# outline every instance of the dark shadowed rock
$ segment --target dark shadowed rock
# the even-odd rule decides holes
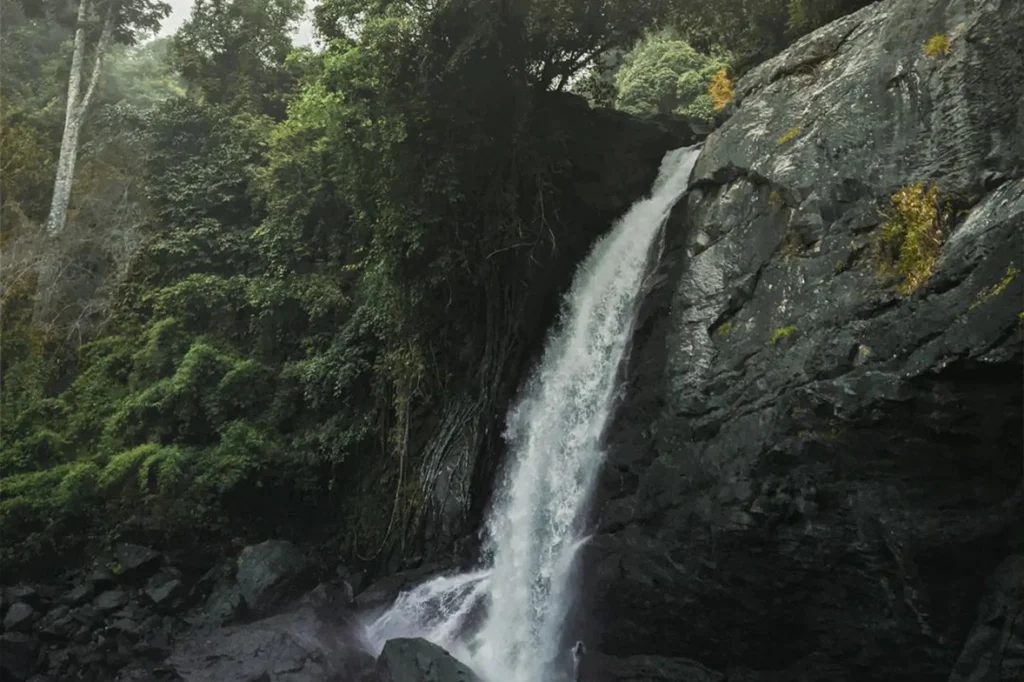
[[[595,653],[586,655],[580,667],[579,682],[726,682],[725,675],[708,669],[696,661],[680,658],[667,658],[655,656],[637,656],[618,658]]]
[[[12,631],[27,630],[31,624],[36,614],[35,611],[29,604],[22,602],[17,602],[10,607],[3,619],[3,630]]]
[[[210,595],[202,606],[193,612],[187,617],[188,621],[195,625],[225,625],[233,622],[245,616],[247,612],[245,601],[238,586],[231,579],[223,579],[215,584]]]
[[[108,589],[113,587],[117,584],[117,580],[114,574],[106,563],[102,562],[97,562],[93,567],[86,580],[90,584],[98,591]]]
[[[31,605],[37,608],[41,606],[42,602],[42,596],[39,590],[36,586],[24,584],[20,584],[12,587],[6,588],[6,598],[12,602],[23,602]]]
[[[741,79],[733,115],[708,139],[694,171],[695,186],[666,227],[664,256],[640,315],[622,408],[609,432],[608,455],[595,506],[599,531],[584,550],[589,616],[579,621],[596,627],[595,648],[625,659],[650,654],[690,658],[743,680],[823,680],[861,682],[936,682],[947,680],[959,656],[964,669],[982,669],[982,659],[961,650],[978,616],[986,579],[1007,556],[1022,552],[1022,453],[1024,247],[1024,81],[1015,76],[1024,66],[1024,3],[1007,0],[890,0],[878,2],[807,37]],[[880,274],[879,235],[893,193],[918,181],[937,183],[941,201],[950,200],[940,258],[922,287],[906,295]],[[952,51],[944,58],[927,58],[921,46],[936,32],[950,36]],[[997,622],[976,627],[978,642],[1017,637]]]
[[[103,613],[107,613],[115,611],[129,602],[129,594],[123,590],[116,589],[104,592],[99,595],[93,600],[92,605],[99,611]]]
[[[116,564],[119,568],[118,575],[129,580],[143,579],[159,568],[163,561],[163,555],[150,548],[140,545],[125,543],[120,543],[114,547],[114,555]]]
[[[314,572],[312,562],[297,548],[291,543],[283,540],[271,540],[243,549],[238,559],[237,570],[237,585],[249,609],[256,615],[265,614],[289,597],[309,587]]]
[[[950,677],[948,682],[1010,682],[1024,679],[1024,554],[1017,554],[1004,561],[996,570],[991,580],[989,593],[982,599],[977,619]]]
[[[184,584],[178,571],[171,568],[162,568],[147,581],[143,592],[153,605],[168,607],[173,606],[184,594]]]
[[[322,583],[301,598],[300,603],[327,612],[332,612],[350,609],[355,605],[351,587],[347,582],[343,582],[339,585],[328,583]]]
[[[64,640],[70,639],[80,626],[71,613],[71,608],[66,605],[61,605],[49,611],[39,623],[38,628],[40,634],[49,639]]]
[[[17,632],[6,632],[0,635],[0,670],[3,674],[3,679],[9,679],[13,682],[24,682],[33,674],[39,645],[38,640],[28,634]]]
[[[388,605],[406,588],[423,582],[429,577],[440,572],[439,566],[430,565],[400,572],[376,580],[355,596],[355,603],[360,610],[370,610],[380,608]]]
[[[180,680],[176,673],[169,666],[154,666],[143,663],[133,663],[119,672],[115,682],[174,682]]]
[[[426,640],[417,638],[413,639],[402,638],[387,641],[377,662],[377,666],[385,682],[480,682],[478,677],[467,667],[442,648]]]
[[[78,606],[87,602],[92,599],[96,592],[95,586],[91,583],[84,583],[73,588],[60,597],[60,602],[69,606]]]
[[[305,607],[297,611],[250,623],[193,635],[177,646],[169,661],[185,682],[324,682],[356,680],[373,668],[373,658],[360,649],[353,631],[347,623],[326,621],[318,617],[313,608]]]

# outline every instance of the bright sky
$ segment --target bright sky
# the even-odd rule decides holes
[[[172,8],[169,16],[163,22],[157,37],[168,36],[176,31],[190,16],[193,0],[166,0]],[[313,40],[313,30],[309,15],[302,20],[302,21],[295,35],[295,44],[301,46],[311,45]],[[308,15],[311,2],[307,0],[307,15]]]

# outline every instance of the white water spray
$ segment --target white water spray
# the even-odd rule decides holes
[[[685,189],[699,150],[686,147],[666,154],[650,195],[634,204],[582,263],[564,303],[562,318],[547,343],[541,363],[508,417],[506,435],[511,463],[498,487],[487,526],[485,570],[437,578],[401,595],[392,607],[368,627],[368,639],[379,651],[389,638],[421,636],[442,646],[473,668],[486,682],[549,682],[559,677],[558,662],[565,652],[558,651],[564,621],[575,596],[572,583],[574,558],[585,539],[588,505],[603,459],[601,437],[613,409],[617,374],[630,340],[651,250],[663,224]]]

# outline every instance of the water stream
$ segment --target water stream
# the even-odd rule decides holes
[[[686,189],[699,148],[683,148],[666,153],[650,195],[638,201],[595,246],[579,268],[564,301],[561,318],[548,339],[542,359],[507,417],[508,466],[497,486],[486,528],[487,537],[481,570],[437,578],[400,595],[394,605],[367,627],[367,638],[379,650],[389,638],[423,637],[440,645],[474,669],[487,682],[553,682],[562,678],[567,651],[560,651],[564,621],[576,595],[573,582],[574,560],[580,547],[586,540],[588,507],[603,460],[602,436],[614,408],[618,373],[632,336],[636,314],[656,241],[671,210]]]

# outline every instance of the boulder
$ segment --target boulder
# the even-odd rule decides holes
[[[3,619],[3,629],[6,631],[19,631],[28,629],[36,616],[36,612],[29,604],[22,602],[17,602],[10,607]]]
[[[215,584],[210,595],[202,606],[190,613],[187,620],[194,625],[226,625],[232,623],[245,616],[247,612],[245,601],[239,588],[232,580],[224,578]]]
[[[340,620],[325,620],[317,615],[314,609],[307,606],[295,611],[243,625],[233,626],[191,636],[177,646],[169,659],[176,672],[186,682],[325,682],[335,680],[355,680],[373,669],[373,658],[362,650],[353,624]]]
[[[60,597],[60,602],[69,606],[78,606],[87,602],[92,599],[95,594],[96,589],[93,583],[84,583],[74,587]]]
[[[103,561],[97,561],[88,575],[86,579],[87,583],[91,584],[96,591],[109,589],[115,587],[117,583],[117,579],[107,563]]]
[[[594,648],[621,659],[651,655],[692,659],[727,674],[743,668],[745,679],[917,682],[947,680],[963,648],[978,615],[986,578],[1006,557],[1024,550],[1017,528],[1023,515],[1022,468],[1024,329],[1019,320],[1024,294],[1024,160],[1023,67],[1024,3],[1007,0],[884,0],[811,34],[740,80],[733,114],[709,137],[694,170],[693,187],[667,223],[663,256],[639,317],[620,410],[608,430],[607,457],[594,505],[597,532],[582,552],[586,600],[575,619],[593,629]],[[919,288],[906,289],[884,271],[880,240],[893,195],[921,181],[938,186],[942,246],[936,263]],[[921,47],[937,32],[950,37],[950,55],[929,58]]]
[[[62,640],[70,639],[78,629],[79,624],[72,615],[70,607],[65,605],[61,605],[49,611],[40,622],[38,628],[40,634],[49,639]]]
[[[301,598],[300,603],[304,605],[308,605],[316,609],[334,612],[353,608],[355,604],[352,594],[352,588],[347,582],[343,582],[339,585],[330,583],[322,583]]]
[[[118,569],[117,574],[127,580],[133,580],[144,579],[154,572],[164,561],[164,556],[150,548],[140,545],[125,543],[120,543],[114,547],[114,556]]]
[[[114,589],[102,593],[95,598],[92,603],[93,607],[102,613],[106,614],[118,610],[129,602],[129,596],[126,591],[119,589]]]
[[[237,561],[237,584],[247,606],[254,615],[264,615],[287,598],[310,586],[314,571],[313,563],[290,542],[279,540],[270,540],[243,549]]]
[[[41,606],[43,598],[38,587],[26,584],[19,584],[5,590],[7,599],[13,602],[23,602],[31,605],[37,608]]]
[[[389,640],[385,645],[376,663],[384,682],[480,682],[479,678],[467,667],[442,648],[426,640],[418,638],[402,638]]]
[[[152,604],[159,606],[172,607],[184,596],[185,588],[179,571],[171,568],[162,568],[147,581],[143,592]]]

